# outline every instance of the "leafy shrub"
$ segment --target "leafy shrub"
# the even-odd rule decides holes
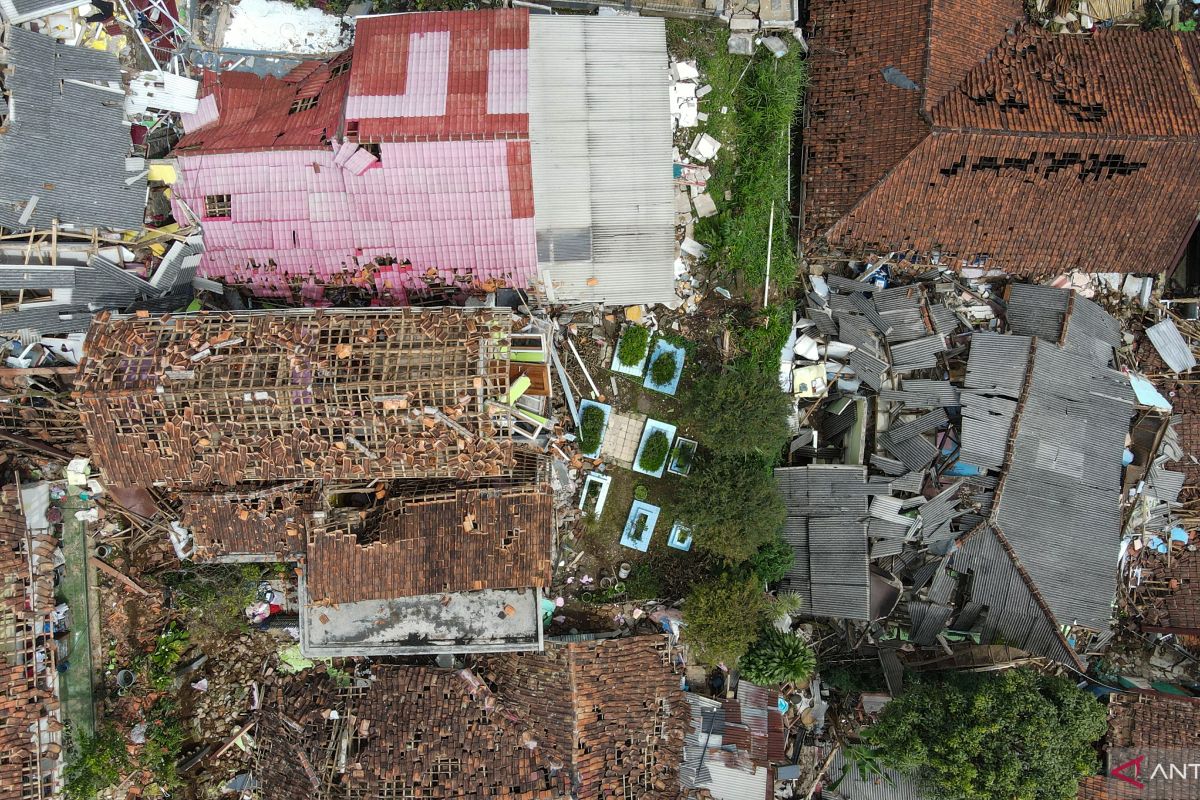
[[[644,537],[648,523],[648,517],[644,514],[639,514],[636,519],[630,535],[631,540],[635,542],[640,542]]]
[[[618,348],[617,355],[620,362],[627,366],[635,366],[643,360],[647,353],[650,337],[649,329],[636,325],[630,325],[625,331]]]
[[[644,444],[638,463],[640,468],[647,472],[657,472],[663,465],[670,449],[670,442],[664,431],[654,431]]]
[[[146,742],[139,758],[140,765],[153,775],[155,783],[166,792],[182,786],[177,771],[177,765],[182,753],[182,747],[187,738],[176,699],[165,696],[157,700],[147,714]]]
[[[634,490],[634,499],[641,501],[646,501],[649,493],[647,487],[642,484],[638,484]]]
[[[807,644],[798,637],[772,627],[765,630],[762,636],[751,645],[747,653],[738,663],[742,677],[754,684],[768,686],[781,683],[803,683],[811,677],[816,667],[816,658]]]
[[[219,636],[241,633],[249,627],[243,610],[255,600],[258,585],[263,573],[261,566],[254,564],[222,564],[200,565],[185,561],[183,568],[164,574],[163,581],[172,591],[173,602],[187,613],[186,627],[202,639],[201,631]]]
[[[795,556],[791,545],[781,537],[777,536],[766,543],[751,557],[750,562],[751,567],[760,580],[768,584],[776,583],[784,578],[793,566]]]
[[[148,670],[150,683],[155,689],[162,690],[169,688],[174,680],[174,672],[182,656],[190,646],[190,636],[188,630],[178,627],[173,621],[157,638],[154,650],[145,656],[139,668],[144,665]]]
[[[674,448],[674,459],[673,468],[677,471],[684,474],[689,474],[696,450],[696,444],[690,440],[678,439]]]
[[[651,378],[654,385],[659,386],[669,385],[674,380],[678,365],[678,355],[673,351],[668,350],[661,353],[654,361],[651,366]]]
[[[94,735],[84,735],[72,741],[74,748],[74,757],[69,759],[64,772],[64,797],[68,800],[93,800],[105,789],[120,781],[121,772],[129,763],[124,741],[116,728],[109,723],[99,728]]]
[[[605,415],[602,409],[596,406],[588,406],[583,411],[581,416],[580,437],[580,448],[585,453],[595,453],[600,446]]]
[[[684,602],[682,636],[693,657],[700,663],[712,666],[722,663],[731,667],[745,654],[755,638],[755,633],[768,622],[769,604],[756,579],[748,579],[726,574],[712,581],[695,586]]]

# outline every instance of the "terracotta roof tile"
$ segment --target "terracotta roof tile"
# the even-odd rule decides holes
[[[1148,692],[1113,694],[1109,701],[1109,726],[1105,744],[1109,748],[1130,748],[1138,752],[1161,748],[1178,753],[1194,752],[1200,749],[1200,699]],[[1079,800],[1135,800],[1146,797],[1148,790],[1136,788],[1131,784],[1096,775],[1081,782],[1078,796]],[[1180,794],[1155,794],[1167,800],[1193,800],[1195,793],[1188,791]]]
[[[829,231],[829,239],[848,249],[932,253],[969,263],[984,258],[991,265],[1019,275],[1050,275],[1073,269],[1089,272],[1154,272],[1172,267],[1178,247],[1192,229],[1200,196],[1200,151],[1195,142],[1010,134],[934,132]]]
[[[577,800],[636,798],[640,800],[675,800],[683,796],[678,773],[682,760],[684,734],[690,724],[690,713],[677,676],[670,666],[666,638],[658,635],[599,640],[563,645],[548,644],[545,654],[500,656],[486,662],[500,701],[530,723],[541,740],[549,743],[558,752],[570,754]]]
[[[39,765],[51,771],[61,755],[61,745],[53,740],[52,731],[62,729],[57,714],[59,703],[55,690],[46,688],[45,670],[54,668],[45,661],[40,672],[34,668],[36,641],[55,603],[52,553],[58,542],[41,533],[28,539],[32,552],[27,547],[26,521],[18,506],[15,487],[6,487],[0,494],[0,574],[5,575],[5,591],[0,594],[0,618],[3,622],[0,651],[0,750],[6,755],[0,762],[0,797],[18,800],[52,795],[53,779],[49,773],[42,776],[46,790],[44,795],[37,790]],[[39,724],[45,731],[36,741],[29,731]],[[31,563],[36,554],[36,567]]]
[[[808,120],[806,129],[805,228],[850,251],[941,253],[951,264],[983,261],[1015,274],[1038,275],[1077,269],[1089,272],[1163,272],[1174,268],[1181,246],[1194,227],[1200,176],[1200,41],[1193,35],[1120,29],[1081,35],[1056,35],[1018,22],[1019,4],[1005,0],[974,4],[959,0],[937,0],[881,10],[876,4],[825,0],[813,3]],[[902,88],[900,77],[925,85],[918,109],[917,90]],[[883,76],[888,67],[895,67],[890,84]],[[914,66],[918,51],[924,54],[921,69]]]
[[[266,798],[318,797],[339,800],[355,798],[505,798],[509,800],[562,800],[567,794],[567,775],[554,769],[562,763],[547,748],[527,746],[534,740],[526,725],[513,719],[470,674],[429,668],[374,665],[369,687],[339,690],[327,676],[307,673],[286,683],[280,696],[269,693],[256,741],[254,771]],[[350,745],[344,749],[328,746],[345,736]]]
[[[312,487],[293,483],[266,489],[237,493],[188,493],[182,496],[182,525],[193,535],[196,560],[209,560],[229,556],[260,555],[282,561],[303,552],[305,543],[305,508],[311,500]]]
[[[549,586],[554,533],[552,492],[546,483],[506,489],[464,488],[449,492],[389,500],[363,520],[334,523],[311,530],[307,549],[308,591],[314,602],[339,603],[449,592]]]
[[[76,389],[83,420],[95,460],[110,481],[119,486],[173,485],[199,487],[294,480],[356,480],[394,477],[472,479],[500,476],[512,465],[512,442],[507,433],[498,430],[483,402],[507,391],[509,366],[501,345],[512,323],[503,311],[447,308],[316,312],[308,310],[284,314],[194,314],[146,318],[115,319],[99,314],[91,327]]]

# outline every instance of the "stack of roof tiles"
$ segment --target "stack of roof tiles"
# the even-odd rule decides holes
[[[501,701],[531,725],[539,741],[565,756],[577,800],[671,800],[682,797],[679,773],[689,713],[678,677],[671,669],[665,636],[641,636],[549,646],[543,655],[510,655],[488,660],[487,671]]]
[[[119,485],[231,486],[240,482],[395,477],[440,477],[464,480],[502,474],[512,463],[512,442],[492,422],[485,404],[507,390],[508,368],[504,347],[510,323],[504,311],[449,309],[225,314],[201,313],[153,318],[98,318],[89,335],[77,385],[81,413],[96,460],[110,482]]]
[[[61,755],[61,745],[52,740],[63,729],[58,717],[59,701],[54,688],[55,678],[51,661],[38,663],[35,657],[36,640],[42,636],[43,625],[55,606],[52,556],[56,543],[48,536],[30,534],[17,503],[16,488],[10,487],[0,493],[0,574],[4,574],[6,590],[0,598],[0,631],[4,631],[0,646],[0,730],[0,798],[15,800],[37,800],[53,796],[53,765]]]
[[[1078,269],[1089,272],[1162,272],[1173,268],[1195,223],[1195,208],[1200,198],[1200,114],[1194,101],[1200,69],[1200,42],[1186,34],[1115,29],[1082,36],[1058,36],[1022,23],[1022,6],[1017,0],[891,2],[886,12],[876,3],[824,0],[812,3],[812,51],[806,187],[806,226],[846,249],[942,256],[950,263],[972,264],[980,259],[1014,274],[1037,275]]]

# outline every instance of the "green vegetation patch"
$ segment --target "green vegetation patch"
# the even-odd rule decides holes
[[[630,325],[625,331],[618,346],[617,357],[622,364],[631,367],[640,364],[646,356],[650,340],[650,333],[648,329],[637,325]]]
[[[580,444],[583,453],[595,453],[600,446],[605,416],[603,409],[596,406],[588,406],[583,411],[581,417]]]
[[[646,472],[653,473],[661,469],[670,450],[670,441],[664,431],[654,431],[648,438],[643,446],[638,462],[639,467]]]

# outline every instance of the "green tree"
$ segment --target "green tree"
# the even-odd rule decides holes
[[[765,543],[751,558],[750,563],[751,567],[755,573],[764,583],[771,584],[782,580],[792,568],[795,559],[795,555],[791,545],[779,535]]]
[[[748,560],[762,547],[778,537],[786,515],[770,466],[760,458],[718,454],[710,454],[698,461],[697,468],[689,478],[681,483],[678,495],[680,516],[691,526],[697,547],[725,559],[728,563],[740,563]]]
[[[789,633],[784,633],[773,627],[768,627],[750,647],[748,651],[738,664],[742,677],[754,684],[767,686],[783,683],[801,684],[808,680],[816,669],[816,656],[802,639]]]
[[[732,667],[746,652],[771,612],[771,606],[756,579],[725,574],[712,581],[695,586],[684,601],[682,639],[690,648],[692,657],[701,663],[714,666],[719,663]]]
[[[1044,675],[1030,669],[1013,669],[998,673],[952,673],[939,680],[918,683],[886,706],[878,722],[864,733],[864,741],[873,747],[884,765],[915,775],[931,793],[944,800],[1074,800],[1079,777],[1094,773],[1096,759],[1092,746],[1106,731],[1106,710],[1093,696],[1078,689],[1069,679]]]
[[[688,395],[687,415],[690,428],[698,432],[698,438],[709,450],[726,454],[763,457],[774,463],[789,439],[788,419],[792,407],[791,400],[780,388],[777,372],[744,361],[723,371],[706,373],[698,377]]]

